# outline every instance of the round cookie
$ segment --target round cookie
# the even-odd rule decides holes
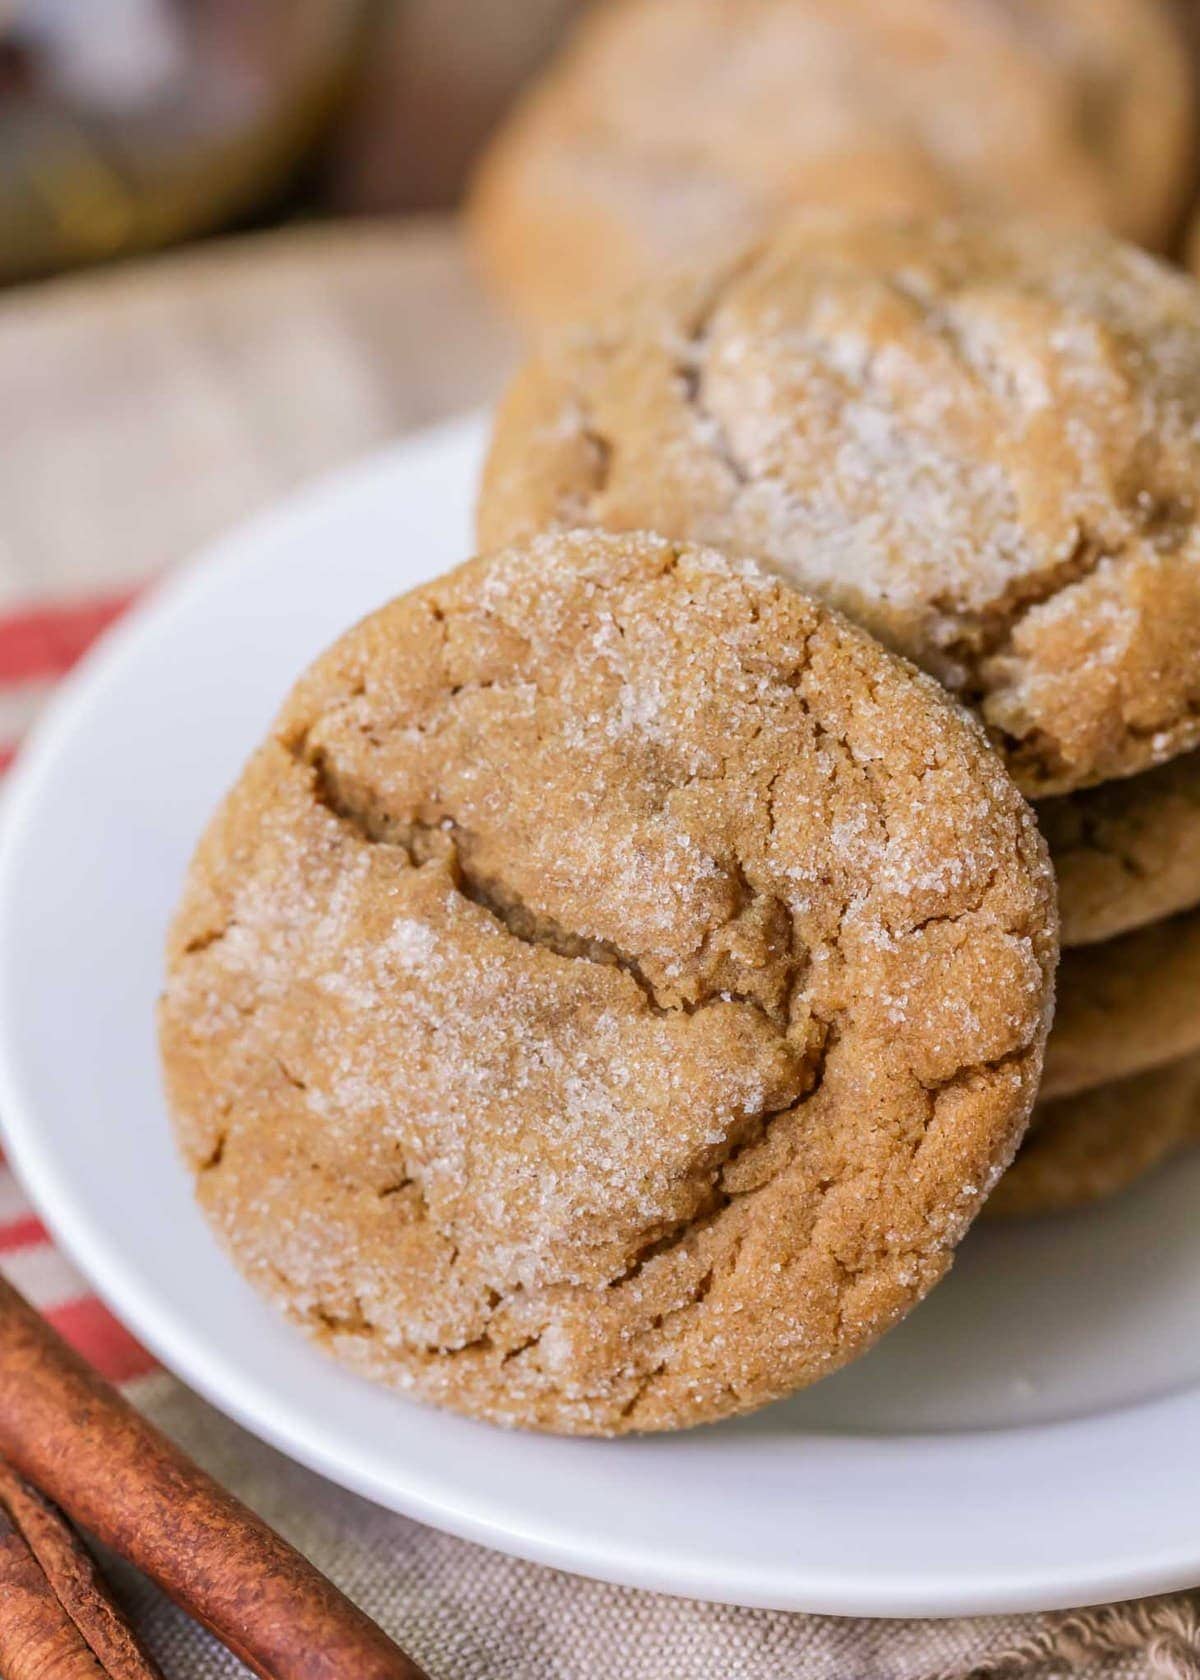
[[[363,1372],[440,1403],[508,1424],[598,1434],[685,1425],[745,1410],[837,1369],[904,1314],[946,1270],[957,1242],[1020,1140],[1039,1076],[1056,947],[1053,875],[1036,824],[970,717],[852,626],[746,563],[656,538],[558,535],[476,562],[388,606],[350,632],[304,677],[200,845],[173,929],[159,1031],[171,1108],[204,1210],[248,1276],[309,1332]]]
[[[630,301],[599,324],[556,336],[517,378],[498,414],[479,507],[480,546],[492,547],[553,523],[651,530],[756,556],[796,584],[837,606],[977,705],[1021,786],[1034,795],[1057,793],[1144,770],[1200,743],[1200,538],[1194,500],[1200,476],[1200,285],[1105,234],[1066,234],[1019,222],[863,222],[812,216],[793,221],[721,268]]]
[[[483,266],[520,315],[533,322],[571,319],[593,300],[660,275],[664,267],[718,258],[793,207],[1023,213],[1073,225],[1097,224],[1161,250],[1175,234],[1191,175],[1192,90],[1185,55],[1163,0],[1009,0],[1005,5],[965,5],[958,0],[668,0],[611,0],[593,11],[548,73],[520,102],[486,154],[471,197],[470,223]]]
[[[1038,819],[1049,845],[1058,880],[1063,946],[1079,946],[1105,940],[1200,905],[1200,753],[1191,752],[1144,774],[1039,803]]]
[[[1200,910],[1142,928],[1105,943],[1064,952],[1059,971],[1057,1012],[1047,1049],[1041,1096],[1049,1098],[1090,1090],[1141,1071],[1166,1066],[1200,1050]]]
[[[1012,1166],[993,1191],[985,1210],[988,1217],[1011,1218],[1062,1211],[1106,1199],[1131,1185],[1154,1168],[1195,1141],[1200,1118],[1200,1057],[1194,1056],[1173,1065],[1143,1073],[1093,1091],[1039,1105],[1029,1133]]]

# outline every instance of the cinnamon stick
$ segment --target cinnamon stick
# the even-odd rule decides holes
[[[0,1510],[0,1672],[9,1680],[109,1680],[54,1592],[27,1544],[8,1514]]]
[[[0,1455],[83,1527],[142,1570],[186,1611],[206,1626],[263,1680],[426,1680],[415,1664],[320,1572],[196,1465],[77,1356],[9,1285],[0,1280]],[[65,1667],[62,1680],[76,1680],[75,1672]]]
[[[43,1651],[40,1666],[19,1669],[43,1680],[53,1676],[104,1674],[106,1680],[162,1680],[161,1672],[149,1657],[111,1597],[93,1557],[60,1512],[0,1460],[0,1520],[4,1525],[6,1556],[14,1570],[19,1568],[29,1590],[35,1590],[40,1616],[47,1628],[66,1619],[69,1626],[56,1631],[53,1641],[71,1647],[74,1666],[56,1667]],[[5,1591],[0,1586],[0,1673],[9,1679],[15,1661],[24,1666],[31,1657]],[[89,1666],[75,1650],[72,1631],[95,1661]],[[20,1654],[5,1651],[10,1644],[21,1644]],[[31,1578],[27,1563],[31,1563],[41,1580]]]

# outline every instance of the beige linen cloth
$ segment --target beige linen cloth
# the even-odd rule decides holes
[[[0,451],[0,609],[11,612],[36,599],[123,593],[296,482],[402,431],[487,398],[513,352],[472,288],[452,228],[427,222],[400,229],[276,236],[0,300],[0,412],[19,417]],[[132,1398],[205,1466],[303,1550],[439,1680],[929,1680],[1072,1674],[1088,1680],[1200,1680],[1200,1599],[1191,1594],[1069,1615],[929,1622],[859,1621],[708,1606],[580,1580],[464,1543],[380,1510],[293,1465],[231,1424],[161,1372],[134,1384]],[[246,1671],[143,1581],[121,1574],[136,1615],[171,1680],[209,1680]],[[986,1523],[966,1502],[956,1521]]]
[[[952,1680],[1079,1675],[1091,1680],[1200,1680],[1200,1615],[1193,1599],[1182,1596],[1066,1616],[937,1621],[870,1621],[766,1612],[690,1602],[579,1579],[468,1544],[382,1511],[291,1463],[236,1428],[170,1378],[149,1378],[138,1403],[210,1470],[319,1565],[426,1668],[432,1680]],[[142,1584],[131,1594],[144,1630],[172,1680],[208,1680],[245,1674],[244,1668]]]

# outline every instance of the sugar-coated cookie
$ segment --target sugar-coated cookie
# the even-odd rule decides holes
[[[472,563],[388,606],[347,634],[302,680],[199,846],[172,934],[160,1034],[170,1103],[204,1211],[247,1275],[313,1336],[365,1373],[437,1402],[508,1424],[595,1435],[681,1426],[746,1410],[837,1369],[902,1316],[946,1270],[957,1242],[1019,1143],[1038,1082],[1057,951],[1053,877],[1037,826],[972,718],[854,627],[751,565],[657,538],[557,534]]]
[[[557,335],[518,377],[498,415],[478,513],[483,548],[556,524],[651,530],[756,556],[801,587],[836,605],[978,706],[1024,790],[1045,796],[1139,772],[1200,744],[1200,287],[1189,277],[1107,236],[995,221],[872,223],[825,215],[795,220],[724,266],[633,299],[594,325]]]
[[[1039,1105],[1024,1145],[989,1199],[986,1210],[988,1217],[1021,1217],[1066,1210],[1108,1198],[1131,1185],[1196,1140],[1200,1117],[1200,1057],[1194,1056],[1172,1065],[1137,1075],[1099,1089]]]
[[[1058,879],[1063,945],[1076,946],[1104,940],[1200,905],[1200,753],[1194,751],[1142,774],[1039,803],[1039,822],[1049,844]]]
[[[1194,910],[1108,941],[1064,952],[1059,972],[1057,1013],[1047,1049],[1042,1094],[1046,1098],[1090,1090],[1138,1072],[1171,1064],[1200,1050],[1200,910]]]
[[[484,268],[522,316],[531,321],[571,319],[596,298],[658,276],[666,266],[720,257],[793,206],[1024,213],[1072,225],[1097,224],[1158,249],[1173,237],[1191,179],[1192,90],[1186,56],[1164,0],[1008,0],[1003,4],[940,0],[611,0],[594,10],[544,78],[521,100],[486,155],[471,199],[471,225]]]

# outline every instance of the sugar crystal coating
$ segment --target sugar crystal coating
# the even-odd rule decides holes
[[[479,508],[480,542],[489,547],[556,524],[648,530],[748,553],[844,611],[977,705],[1025,791],[1048,795],[1135,773],[1200,744],[1200,287],[1188,277],[1102,234],[1070,234],[1005,221],[865,222],[833,215],[799,219],[700,276],[649,291],[595,323],[555,336],[515,381],[498,418]]]
[[[199,847],[172,934],[160,1033],[171,1108],[205,1211],[248,1275],[298,1322],[368,1374],[495,1421],[589,1434],[674,1426],[744,1410],[837,1368],[903,1314],[946,1269],[957,1241],[1019,1141],[1039,1075],[1056,951],[1052,877],[1033,819],[971,718],[860,632],[749,564],[650,537],[555,535],[468,565],[381,610],[343,638],[301,681]]]

